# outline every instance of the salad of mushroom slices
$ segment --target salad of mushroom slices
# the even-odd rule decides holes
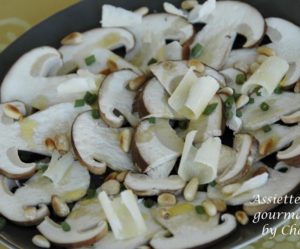
[[[289,21],[274,17],[265,19],[255,8],[242,2],[209,0],[201,5],[196,0],[186,0],[179,8],[167,2],[163,4],[165,13],[150,13],[146,6],[133,11],[109,5],[102,5],[102,26],[82,33],[74,32],[61,39],[61,48],[39,47],[24,54],[11,68],[1,84],[0,125],[0,229],[5,229],[6,219],[21,226],[36,226],[37,230],[32,242],[39,247],[48,248],[52,245],[75,248],[128,249],[135,248],[176,249],[204,246],[229,235],[238,225],[246,225],[255,213],[268,211],[274,208],[276,203],[256,203],[255,196],[281,198],[297,189],[300,182],[300,52],[300,28]],[[245,37],[244,47],[237,47],[235,42],[238,34]],[[23,159],[24,152],[34,154],[31,161]],[[276,165],[268,163],[269,156],[277,159]],[[264,37],[269,37],[268,42],[262,43]],[[197,24],[204,24],[200,29]]]

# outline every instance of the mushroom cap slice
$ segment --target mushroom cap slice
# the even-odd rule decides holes
[[[59,76],[49,76],[54,67],[62,64],[61,58],[59,53],[56,49],[49,47],[40,47],[32,50],[22,56],[11,68],[4,79],[1,86],[1,98],[2,102],[12,101],[17,99],[30,106],[32,106],[38,109],[44,109],[55,104],[65,102],[69,102],[82,97],[86,91],[93,91],[97,90],[97,85],[95,79],[91,77],[83,77],[76,74],[72,74]],[[70,84],[73,86],[72,90],[64,90],[70,88]]]
[[[86,168],[82,167],[78,162],[74,162],[68,172],[64,176],[62,180],[59,183],[55,184],[49,179],[43,176],[43,172],[38,171],[35,175],[25,182],[24,186],[17,189],[14,195],[23,205],[30,206],[34,206],[43,203],[47,204],[51,203],[51,197],[54,195],[61,197],[64,201],[68,202],[72,202],[77,200],[83,197],[86,193],[90,183],[90,176]]]
[[[127,89],[128,83],[132,80],[139,76],[131,70],[123,70],[112,73],[105,78],[101,85],[99,92],[98,102],[101,116],[104,121],[110,126],[114,128],[118,128],[122,126],[125,120],[126,119],[132,126],[136,126],[138,124],[139,120],[137,116],[133,114],[133,110],[132,109],[135,97],[136,97],[136,91],[132,91]],[[115,110],[121,114],[118,117],[115,113]]]
[[[99,222],[96,226],[90,228],[83,231],[78,230],[71,226],[71,230],[66,233],[61,227],[60,225],[56,223],[47,216],[42,223],[37,226],[37,228],[41,234],[54,244],[69,248],[76,248],[84,246],[88,246],[94,243],[99,240],[106,235],[108,230],[106,221]]]
[[[156,78],[153,78],[147,82],[145,86],[139,94],[134,104],[134,108],[139,114],[140,118],[151,117],[161,118],[176,119],[180,119],[184,118],[178,114],[169,106],[168,101],[169,96],[167,92]]]
[[[13,186],[12,181],[8,179],[1,175],[0,176],[0,212],[3,216],[17,224],[22,225],[33,225],[37,224],[41,222],[45,216],[49,215],[49,211],[46,205],[40,205],[38,209],[33,206],[35,205],[27,206],[21,201],[9,190]],[[26,208],[31,208],[33,212],[27,213]],[[31,198],[28,195],[27,198]]]
[[[155,119],[155,123],[151,123],[147,120],[142,121],[137,128],[134,136],[132,148],[132,154],[133,160],[137,166],[142,172],[146,172],[152,169],[163,165],[164,163],[177,158],[181,155],[183,147],[183,141],[176,133],[171,127],[168,120],[164,119]]]
[[[300,109],[300,94],[288,92],[284,92],[280,95],[276,94],[272,94],[271,96],[254,96],[257,94],[253,94],[254,102],[253,104],[249,104],[242,108],[241,110],[243,114],[241,118],[243,123],[243,130],[255,130],[267,125],[274,123],[279,120],[282,116],[290,114]],[[269,110],[265,111],[261,110],[260,105],[264,102],[269,105]]]
[[[220,155],[218,167],[218,175],[222,175],[222,173],[226,170],[227,170],[235,164],[237,155],[237,151],[234,149],[228,146],[224,145],[222,145]]]
[[[124,128],[117,129],[108,127],[101,119],[93,119],[91,112],[89,111],[79,115],[74,122],[72,128],[72,139],[74,151],[83,165],[87,166],[90,172],[97,174],[103,174],[105,171],[107,166],[114,170],[119,171],[129,170],[134,171],[134,166],[130,154],[126,153],[120,148],[119,135]]]
[[[222,183],[220,184],[230,183],[236,181],[242,176],[246,174],[250,165],[250,158],[252,154],[253,142],[253,140],[251,136],[247,134],[239,134],[235,135],[235,136],[233,148],[237,151],[236,160],[232,167],[226,170],[217,178],[217,182]]]
[[[300,62],[298,50],[300,39],[300,28],[294,24],[286,20],[280,18],[276,18],[272,17],[266,19],[267,29],[267,34],[272,42],[265,46],[269,47],[275,51],[276,55],[288,61],[290,67],[284,80],[284,86],[288,86],[293,84],[299,79],[300,75]]]
[[[81,112],[91,108],[87,106],[75,108],[73,103],[63,103],[50,107],[45,110],[36,113],[18,122],[15,122],[11,124],[4,124],[1,118],[5,115],[3,110],[5,104],[0,105],[0,130],[2,133],[2,138],[0,142],[0,172],[5,175],[11,178],[18,179],[28,178],[30,176],[35,172],[35,163],[25,163],[21,161],[18,154],[18,150],[21,150],[33,152],[45,155],[51,155],[51,151],[49,151],[45,144],[45,140],[48,138],[53,138],[58,134],[65,134],[69,136],[71,126],[76,116]]]
[[[132,173],[129,172],[126,177],[124,182],[125,186],[129,189],[132,189],[137,195],[142,196],[147,196],[158,195],[161,193],[167,192],[172,193],[177,193],[181,191],[184,187],[185,186],[185,182],[183,179],[176,175],[172,175],[168,177],[164,178],[153,178],[144,174],[140,174]]]
[[[292,166],[299,167],[300,167],[300,135],[293,140],[293,144],[286,149],[277,153],[277,159],[283,161]]]
[[[249,47],[254,45],[261,40],[265,32],[265,21],[261,14],[253,7],[243,2],[227,1],[216,2],[216,7],[203,21],[207,24],[204,28],[198,32],[191,47],[198,43],[200,43],[204,48],[203,52],[199,59],[213,68],[220,69],[223,65],[230,52],[237,33],[238,33],[246,37],[246,42],[243,47]],[[230,13],[236,13],[233,15]]]

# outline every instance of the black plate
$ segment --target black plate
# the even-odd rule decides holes
[[[101,18],[101,8],[102,4],[111,4],[133,10],[143,6],[147,6],[153,11],[162,11],[162,3],[165,1],[149,0],[85,0],[49,18],[27,32],[0,54],[0,83],[2,81],[9,68],[21,55],[34,48],[39,46],[48,45],[58,47],[60,39],[70,32],[77,31],[84,31],[95,27],[99,27],[99,21]],[[300,26],[300,17],[299,13],[300,7],[300,0],[249,0],[244,2],[249,3],[255,7],[266,17],[274,16],[286,19]],[[235,232],[225,239],[210,247],[212,249],[227,249],[236,248],[244,246],[260,237],[263,225],[268,222],[271,226],[276,226],[283,222],[282,220],[273,220],[255,224],[250,224],[246,226],[239,226]],[[32,236],[38,232],[32,228],[23,228],[9,223],[0,235],[0,239],[2,238],[6,243],[14,248],[37,248],[31,242]],[[291,212],[297,210],[297,206],[281,206],[273,211]],[[178,6],[181,0],[165,0]]]

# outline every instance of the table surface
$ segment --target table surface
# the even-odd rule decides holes
[[[0,0],[0,53],[8,45],[20,36],[24,32],[42,20],[59,11],[79,1],[77,0],[21,0]],[[274,238],[270,239],[269,234],[256,242],[243,249],[263,249],[267,248],[278,249],[293,249],[300,248],[300,235],[290,234],[292,235],[284,235],[278,232]],[[296,224],[297,228],[300,229],[300,220],[296,221],[288,221],[292,224]],[[6,249],[6,247],[2,245],[0,241],[0,249]]]

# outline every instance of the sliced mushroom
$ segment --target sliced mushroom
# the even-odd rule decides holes
[[[188,61],[164,61],[150,66],[150,68],[155,77],[157,78],[169,94],[173,93],[184,76],[188,71],[189,70]],[[225,85],[225,81],[224,76],[217,71],[212,68],[205,66],[204,71],[200,74],[203,76],[210,76],[216,79],[220,85],[226,86]]]
[[[237,151],[234,149],[228,146],[224,145],[222,145],[220,155],[218,167],[218,176],[222,175],[222,173],[230,168],[235,164],[237,155]]]
[[[125,120],[126,119],[132,126],[136,126],[139,120],[137,116],[133,114],[132,108],[134,100],[136,96],[136,92],[128,90],[127,88],[129,81],[135,79],[138,75],[130,70],[122,70],[113,73],[107,76],[102,83],[99,92],[99,98],[98,100],[100,112],[102,119],[110,126],[114,128],[118,128],[122,126]],[[121,113],[118,117],[115,112]]]
[[[203,53],[198,58],[206,64],[214,68],[221,69],[230,52],[237,33],[244,35],[247,40],[243,47],[249,47],[254,45],[261,40],[265,32],[265,21],[261,14],[254,8],[246,3],[231,1],[226,1],[224,2],[217,2],[216,7],[212,12],[212,13],[202,20],[206,23],[206,26],[197,34],[191,47],[192,47],[199,43],[203,46]],[[223,22],[223,26],[219,24]],[[230,14],[234,12],[234,15]]]
[[[300,125],[296,125],[288,127],[289,126],[284,126],[277,124],[275,124],[270,126],[270,131],[268,132],[263,131],[263,129],[262,129],[250,132],[257,141],[258,141],[259,145],[259,147],[257,155],[255,155],[255,161],[261,160],[263,158],[289,145],[295,138],[295,137],[299,136],[300,129]]]
[[[277,156],[278,160],[283,161],[292,166],[299,167],[300,167],[300,138],[298,135],[293,141],[292,145],[286,149],[277,153]]]
[[[103,221],[98,223],[96,226],[90,228],[83,231],[80,231],[73,227],[71,227],[71,230],[66,233],[59,224],[56,223],[47,216],[42,223],[37,226],[37,228],[41,234],[45,237],[51,242],[57,245],[69,248],[76,248],[84,246],[88,246],[94,243],[99,240],[106,235],[108,230],[107,223]]]
[[[234,216],[227,214],[223,214],[221,219],[224,223],[219,224],[219,214],[206,220],[201,219],[200,215],[196,213],[194,205],[200,205],[205,198],[205,197],[198,193],[196,200],[192,203],[185,203],[187,202],[180,203],[172,207],[165,209],[169,216],[165,218],[161,216],[162,210],[159,208],[154,211],[156,219],[171,232],[171,236],[166,237],[162,236],[154,236],[150,242],[150,245],[155,248],[169,248],[171,249],[190,248],[202,246],[206,246],[224,237],[233,231],[237,226]]]
[[[86,193],[90,183],[90,177],[87,170],[83,167],[77,162],[74,162],[71,167],[68,171],[63,177],[61,181],[55,184],[49,179],[43,175],[43,172],[37,172],[35,175],[25,182],[24,186],[19,187],[15,192],[14,196],[24,205],[29,206],[34,206],[42,203],[47,204],[51,203],[51,197],[55,195],[60,197],[66,202],[72,202],[77,200],[83,197]]]
[[[255,130],[260,128],[266,125],[269,125],[279,120],[282,116],[290,114],[300,109],[300,94],[293,93],[289,92],[284,92],[281,94],[273,94],[270,96],[256,96],[256,94],[252,95],[254,102],[253,104],[249,104],[242,108],[241,111],[243,114],[241,118],[243,123],[243,129],[248,130]],[[262,103],[266,103],[268,105],[269,109],[265,111],[260,108]]]
[[[76,116],[81,112],[90,108],[86,106],[84,107],[74,108],[74,103],[63,103],[51,107],[43,111],[38,112],[18,122],[15,122],[11,124],[5,124],[0,121],[0,131],[2,136],[0,150],[1,159],[0,170],[1,173],[11,178],[18,179],[27,178],[33,174],[35,170],[35,163],[25,163],[21,161],[18,154],[18,150],[21,150],[33,152],[45,155],[51,155],[51,151],[48,150],[45,141],[48,138],[53,138],[58,134],[65,134],[69,135],[71,125]],[[0,107],[0,117],[4,116],[3,109],[6,104],[2,104]]]
[[[196,120],[192,120],[190,121],[187,129],[187,133],[193,130],[196,130],[197,132],[194,142],[196,143],[200,143],[207,139],[207,138],[217,136],[221,136],[223,132],[223,106],[221,98],[217,95],[215,95],[209,103],[209,105],[216,104],[217,104],[216,108],[211,114],[207,115],[203,114]]]
[[[135,41],[134,37],[131,32],[125,29],[119,28],[113,27],[115,28],[96,28],[82,33],[83,40],[80,44],[72,45],[66,45],[61,47],[59,51],[62,55],[64,66],[58,71],[62,74],[69,72],[79,67],[80,68],[88,69],[91,72],[97,74],[106,69],[107,69],[107,61],[113,61],[119,69],[123,69],[128,68],[138,73],[141,71],[123,59],[112,52],[110,50],[116,49],[124,46],[126,49],[126,51],[130,51],[135,45]],[[92,56],[93,58],[92,63],[87,63],[86,59]]]
[[[224,75],[226,83],[226,86],[232,88],[230,89],[234,89],[235,93],[239,94],[240,92],[241,94],[241,89],[242,85],[240,85],[236,84],[236,79],[237,75],[242,74],[244,73],[241,70],[233,68],[228,68],[221,71],[219,72]]]
[[[160,119],[154,119],[154,123],[150,123],[151,120],[145,120],[140,123],[136,130],[134,137],[132,148],[132,154],[133,160],[137,166],[142,172],[146,172],[154,168],[163,166],[167,162],[168,162],[177,158],[181,155],[183,147],[183,143],[182,139],[178,137],[175,131],[171,127],[168,120]]]
[[[282,122],[284,122],[286,124],[300,123],[300,111],[297,111],[293,113],[292,114],[283,116],[280,118]]]
[[[226,184],[237,181],[240,177],[246,174],[251,164],[250,161],[250,157],[252,153],[251,151],[253,144],[253,140],[251,136],[246,134],[236,134],[235,137],[233,146],[236,151],[237,151],[236,160],[235,164],[230,168],[227,169],[229,170],[225,170],[223,174],[217,178],[217,181],[222,184]]]
[[[143,89],[139,94],[134,104],[134,108],[138,113],[141,118],[154,117],[161,118],[176,119],[180,119],[184,118],[178,114],[169,106],[168,101],[169,95],[163,87],[156,78],[152,78],[152,79],[148,81]]]
[[[49,106],[64,102],[69,102],[82,97],[86,91],[93,91],[97,90],[97,85],[94,78],[86,76],[84,77],[74,74],[59,76],[48,76],[55,66],[63,64],[59,53],[56,49],[49,47],[40,47],[30,51],[22,56],[13,66],[7,74],[2,83],[1,88],[1,99],[3,102],[16,100],[17,99],[30,106],[32,106],[38,109],[44,109]],[[70,85],[72,85],[72,89],[70,89]]]
[[[119,135],[122,130],[128,128],[120,128],[120,129],[108,127],[101,119],[93,119],[91,112],[84,112],[77,117],[73,124],[72,131],[72,139],[74,151],[83,165],[87,166],[90,172],[97,174],[103,174],[105,171],[107,166],[117,171],[129,170],[133,171],[135,170],[130,155],[122,150],[119,143]]]
[[[165,192],[172,193],[179,193],[183,189],[185,185],[185,181],[180,178],[180,177],[176,175],[172,175],[168,177],[164,178],[160,178],[156,179],[151,177],[144,174],[140,174],[128,173],[125,179],[124,183],[125,185],[128,189],[132,189],[137,195],[142,196],[147,196],[158,195]]]
[[[265,45],[275,51],[276,55],[286,60],[290,65],[289,70],[283,82],[283,86],[289,86],[295,83],[299,79],[300,75],[300,61],[298,52],[297,47],[299,47],[300,37],[300,28],[294,24],[286,20],[278,18],[266,18],[267,30],[267,34],[272,42],[271,44]]]
[[[45,216],[49,215],[49,211],[46,205],[42,203],[37,209],[34,204],[30,206],[25,204],[17,198],[10,190],[11,187],[13,187],[12,181],[0,175],[0,212],[3,216],[12,221],[20,225],[33,225],[38,224],[42,221]],[[27,198],[31,198],[28,195]]]

